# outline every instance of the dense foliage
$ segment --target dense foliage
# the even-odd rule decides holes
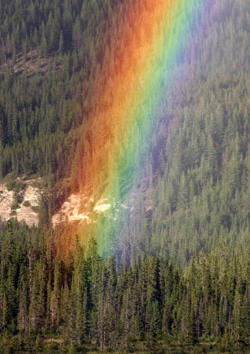
[[[124,228],[117,240],[126,238],[128,247],[121,246],[121,252],[130,252],[131,243],[136,255],[145,252],[152,255],[169,255],[183,264],[187,264],[192,256],[202,249],[209,253],[216,246],[223,247],[224,243],[228,244],[230,250],[238,249],[240,253],[249,242],[250,225],[249,202],[250,198],[249,189],[250,153],[249,148],[250,80],[249,62],[250,30],[249,25],[250,9],[248,1],[212,1],[201,21],[200,30],[191,42],[191,46],[177,68],[179,73],[176,77],[175,89],[167,96],[160,124],[153,133],[151,150],[144,168],[139,176],[135,176],[136,198],[132,198],[134,215],[126,215],[122,222]],[[124,258],[130,258],[127,253]]]
[[[0,167],[1,177],[12,171],[14,175],[27,174],[36,174],[44,176],[52,186],[59,179],[70,174],[70,162],[75,151],[76,137],[76,129],[87,114],[86,102],[91,102],[91,95],[92,83],[97,64],[97,53],[105,45],[104,34],[99,39],[99,34],[108,12],[112,11],[111,2],[80,1],[28,1],[2,1],[0,5],[0,16],[1,20],[0,33],[1,38],[0,49],[0,148],[1,154]]]
[[[196,24],[195,37],[190,29],[190,44],[177,63],[171,64],[171,70],[176,70],[175,82],[161,107],[161,119],[148,143],[138,134],[138,143],[148,154],[138,175],[138,167],[129,166],[131,172],[122,187],[136,197],[125,196],[136,211],[133,216],[125,215],[121,222],[124,228],[118,231],[107,228],[107,233],[116,233],[112,237],[117,240],[123,259],[129,259],[131,250],[139,257],[144,252],[153,255],[170,256],[187,265],[192,254],[198,254],[201,249],[209,252],[214,245],[228,243],[231,248],[247,245],[249,232],[249,107],[250,30],[249,25],[250,9],[247,0],[210,0],[204,2],[202,16]],[[53,211],[57,206],[57,183],[59,191],[63,188],[74,190],[79,189],[87,169],[85,155],[90,155],[95,147],[91,145],[91,129],[98,129],[94,114],[106,108],[98,106],[96,91],[112,88],[107,75],[120,70],[121,57],[126,54],[126,42],[123,35],[133,23],[133,15],[143,8],[143,1],[101,1],[87,0],[51,2],[26,0],[19,3],[12,1],[1,2],[0,87],[0,168],[2,177],[11,171],[14,175],[27,174],[43,175],[46,186],[50,187],[49,210]],[[107,156],[108,142],[106,130],[101,130],[100,142],[105,138],[107,145],[101,152]],[[99,175],[94,175],[97,184],[102,188]],[[144,149],[145,144],[151,145],[151,149]],[[65,178],[71,176],[67,183]],[[124,243],[119,245],[120,238]],[[119,52],[116,51],[119,42]]]
[[[89,244],[86,258],[78,240],[75,244],[74,257],[69,256],[67,261],[53,251],[53,242],[44,242],[41,232],[36,234],[24,226],[20,228],[15,222],[10,222],[2,228],[0,247],[0,320],[1,332],[15,334],[20,331],[24,343],[34,336],[45,335],[62,339],[64,344],[79,346],[94,342],[102,352],[107,349],[134,351],[139,343],[144,343],[146,350],[155,350],[158,341],[179,341],[184,344],[193,344],[200,340],[207,341],[209,337],[226,349],[233,347],[243,350],[249,346],[250,298],[250,270],[249,251],[237,259],[229,260],[226,249],[222,250],[219,255],[200,253],[198,259],[193,259],[185,273],[176,265],[168,259],[164,260],[154,257],[143,256],[141,260],[130,267],[118,265],[113,257],[105,260],[99,257],[96,251],[96,243],[93,239]]]

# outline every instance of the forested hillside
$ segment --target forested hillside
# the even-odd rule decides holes
[[[1,27],[0,63],[1,117],[0,133],[1,141],[1,177],[12,171],[16,176],[22,174],[35,174],[43,176],[52,184],[59,179],[70,174],[70,162],[75,151],[76,137],[76,129],[82,122],[87,114],[86,102],[90,102],[93,77],[97,67],[97,57],[103,46],[103,34],[101,39],[99,34],[103,29],[106,20],[115,5],[110,2],[82,1],[38,1],[2,1],[0,5]]]
[[[5,223],[0,220],[0,353],[62,353],[112,351],[163,353],[202,353],[249,352],[250,302],[249,276],[250,190],[250,2],[246,0],[203,0],[200,10],[194,9],[194,21],[186,27],[185,40],[188,44],[166,65],[163,57],[155,55],[159,62],[155,76],[171,71],[170,80],[161,77],[161,99],[158,103],[157,118],[148,116],[145,125],[154,126],[146,136],[143,124],[131,124],[129,134],[123,133],[118,138],[115,134],[124,123],[117,112],[121,101],[127,99],[129,89],[117,90],[117,83],[129,74],[132,86],[137,84],[140,90],[147,90],[147,82],[133,82],[133,65],[139,66],[143,50],[157,31],[158,24],[149,25],[152,0],[1,0],[0,8],[0,182],[13,186],[16,208],[23,189],[14,181],[18,177],[35,180],[40,177],[40,221],[38,227],[30,227],[13,219]],[[63,223],[53,230],[50,222],[53,213],[59,211],[64,200],[71,194],[80,201],[85,221],[79,226]],[[95,204],[101,200],[111,207],[104,213],[95,212]],[[143,152],[142,158],[125,158],[139,146]],[[123,172],[112,175],[112,182],[108,181],[109,170]],[[164,32],[159,41],[163,45],[169,40]],[[136,110],[147,111],[132,101]],[[135,46],[134,52],[129,52],[131,41]],[[138,25],[140,29],[138,37],[134,37]],[[149,57],[154,55],[147,48]]]
[[[141,169],[140,175],[132,168],[125,184],[134,186],[131,191],[140,197],[133,199],[137,211],[121,233],[133,246],[135,255],[145,252],[155,255],[168,253],[183,264],[189,260],[191,255],[203,248],[208,251],[217,244],[231,243],[231,248],[248,241],[249,215],[248,209],[249,191],[248,175],[249,167],[249,44],[249,5],[245,0],[230,1],[205,1],[203,15],[197,24],[196,38],[190,41],[191,45],[173,67],[178,73],[175,77],[175,88],[163,105],[160,123],[153,132],[147,157],[145,170]],[[105,77],[105,72],[120,70],[119,59],[127,43],[119,44],[118,38],[124,39],[118,29],[132,23],[133,17],[129,12],[133,7],[132,2],[126,5],[121,1],[96,1],[48,2],[22,1],[18,7],[14,1],[1,3],[1,98],[1,171],[2,177],[11,172],[15,175],[43,175],[45,183],[54,190],[49,199],[50,211],[56,209],[57,204],[55,184],[67,186],[67,192],[80,189],[87,166],[83,162],[91,146],[91,129],[97,129],[93,122],[93,116],[106,108],[94,101],[96,91],[111,88]],[[144,207],[148,200],[153,209],[147,213]],[[137,1],[134,13],[144,4]],[[103,129],[100,133],[100,142],[107,133]],[[94,174],[91,179],[97,179],[100,186],[100,176]],[[70,176],[71,180],[66,185],[65,178]],[[108,145],[101,150],[103,156]],[[118,19],[124,22],[117,26]],[[121,52],[115,53],[117,46]],[[143,136],[138,138],[143,144]],[[114,234],[114,239],[121,239]]]
[[[231,250],[241,250],[248,246],[250,226],[249,221],[249,171],[250,167],[249,134],[249,125],[250,103],[249,99],[250,77],[250,54],[249,50],[250,40],[249,24],[250,8],[247,1],[212,1],[202,20],[202,30],[197,35],[178,67],[179,73],[176,77],[175,89],[171,94],[171,98],[166,96],[166,103],[160,124],[155,131],[152,138],[152,151],[145,169],[137,179],[138,188],[134,206],[137,211],[124,228],[129,243],[134,245],[134,254],[139,255],[140,251],[155,254],[169,255],[184,264],[189,261],[191,256],[203,249],[207,252],[227,244]],[[153,210],[142,212],[141,205],[145,204],[148,199]]]

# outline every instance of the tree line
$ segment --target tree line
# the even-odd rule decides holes
[[[56,335],[65,340],[68,345],[80,346],[96,342],[100,351],[126,349],[133,352],[141,341],[147,349],[153,351],[159,340],[178,340],[182,343],[194,344],[200,340],[207,341],[212,338],[225,347],[247,348],[249,344],[250,300],[249,290],[250,272],[249,250],[239,257],[233,256],[229,257],[226,247],[219,252],[208,255],[202,252],[190,262],[189,266],[184,270],[169,258],[165,259],[143,255],[141,259],[130,266],[117,262],[115,258],[101,258],[97,252],[97,245],[94,239],[90,240],[87,250],[82,248],[77,237],[72,250],[63,255],[57,250],[52,238],[44,235],[41,231],[36,233],[25,226],[20,227],[16,222],[10,221],[5,225],[1,224],[0,257],[0,326],[1,338],[8,333],[13,335],[21,334],[27,342],[29,337],[43,335],[51,336]]]

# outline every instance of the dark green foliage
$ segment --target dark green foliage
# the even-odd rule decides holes
[[[124,168],[127,176],[122,182],[117,180],[112,186],[124,202],[133,203],[135,212],[118,222],[125,227],[121,231],[107,227],[109,233],[122,242],[119,253],[122,259],[132,263],[143,253],[165,256],[170,255],[183,265],[188,264],[192,255],[203,249],[208,252],[216,245],[230,244],[231,249],[243,247],[248,242],[249,224],[249,171],[250,167],[249,150],[249,105],[250,29],[248,23],[250,12],[249,3],[239,0],[204,1],[202,16],[195,25],[195,36],[172,68],[175,81],[170,84],[166,83],[166,92],[155,115],[160,117],[149,141],[139,134],[137,143],[145,154],[140,166],[119,166],[120,161],[114,161],[118,169]],[[14,177],[21,174],[34,174],[43,176],[48,191],[47,196],[42,202],[42,223],[46,224],[57,207],[72,190],[79,189],[87,178],[86,156],[92,153],[96,147],[91,145],[91,128],[99,131],[97,122],[92,119],[96,112],[105,110],[96,103],[97,92],[104,90],[111,72],[118,73],[126,47],[122,32],[130,26],[129,20],[133,19],[133,2],[113,0],[97,1],[91,0],[67,1],[22,1],[19,7],[14,0],[1,3],[0,53],[0,178],[11,172]],[[104,189],[97,175],[92,178],[98,181],[100,190]],[[18,206],[18,201],[13,207],[13,214]],[[100,128],[100,136],[107,133]],[[194,35],[191,29],[186,37]],[[65,178],[70,176],[70,181],[65,183]]]
[[[192,346],[198,342],[213,338],[223,346],[244,350],[249,344],[250,301],[249,276],[250,262],[248,249],[241,258],[226,258],[219,254],[204,255],[202,252],[197,259],[193,259],[185,272],[168,259],[162,260],[158,258],[143,256],[138,264],[131,267],[120,265],[118,272],[116,261],[112,258],[104,260],[97,255],[95,241],[91,241],[88,256],[85,255],[77,239],[75,246],[74,261],[69,258],[65,261],[58,253],[54,256],[46,249],[44,241],[39,240],[43,232],[36,233],[25,226],[20,227],[13,221],[2,227],[0,245],[0,324],[0,343],[6,335],[23,334],[36,337],[36,345],[40,345],[39,336],[49,335],[53,337],[58,334],[58,341],[50,342],[51,347],[58,347],[60,343],[81,347],[83,344],[97,343],[101,351],[125,349],[130,352],[136,349],[140,343],[144,343],[146,349],[150,352],[157,352],[161,341],[179,341],[185,346]],[[48,249],[54,249],[53,242],[49,245],[47,240]]]
[[[105,3],[88,1],[33,1],[29,0],[16,2],[17,1],[2,2],[0,12],[1,25],[0,30],[0,98],[0,177],[4,177],[8,172],[13,172],[15,176],[22,174],[35,174],[45,177],[46,183],[51,187],[59,180],[71,174],[71,163],[73,159],[78,134],[77,129],[87,116],[89,109],[87,102],[91,102],[91,88],[88,83],[93,79],[93,73],[103,50],[107,39],[106,30],[108,18],[113,10],[109,5],[109,1]],[[96,24],[100,26],[96,34]],[[98,38],[100,30],[103,36]]]
[[[208,1],[208,6],[186,53],[177,65],[177,73],[173,74],[176,82],[172,84],[160,108],[162,118],[153,133],[152,140],[144,143],[152,147],[147,160],[143,162],[140,172],[133,175],[135,187],[127,198],[128,202],[133,201],[134,212],[127,226],[128,215],[124,216],[123,229],[117,238],[122,240],[121,253],[126,252],[123,246],[125,238],[132,249],[131,258],[143,252],[153,255],[170,255],[183,265],[188,264],[192,256],[202,249],[207,253],[217,246],[230,245],[228,249],[241,251],[249,243],[249,173],[250,169],[249,128],[250,58],[249,54],[250,30],[246,23],[250,15],[250,7],[247,1],[230,1]],[[135,193],[137,198],[133,199]]]

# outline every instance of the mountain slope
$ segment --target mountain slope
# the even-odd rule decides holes
[[[250,82],[249,67],[250,55],[249,51],[250,37],[248,22],[250,9],[246,1],[213,1],[208,17],[203,19],[203,34],[196,39],[192,48],[179,68],[180,72],[189,72],[190,76],[187,83],[178,82],[176,91],[172,96],[171,103],[166,106],[160,130],[166,132],[159,142],[158,133],[152,139],[155,143],[152,153],[153,157],[149,163],[154,166],[156,177],[153,194],[154,206],[152,214],[146,217],[150,235],[150,242],[142,247],[144,236],[142,231],[141,241],[137,239],[143,224],[139,222],[135,238],[132,230],[128,238],[132,238],[138,253],[141,248],[152,254],[169,254],[184,264],[202,248],[206,251],[229,244],[231,250],[248,247],[249,229],[249,153],[249,123],[250,103],[249,96]]]

